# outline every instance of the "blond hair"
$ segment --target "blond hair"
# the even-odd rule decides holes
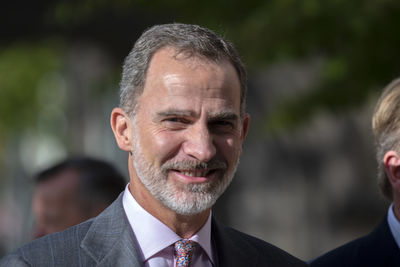
[[[398,152],[400,152],[400,78],[391,82],[384,90],[376,105],[372,120],[372,127],[375,139],[376,151],[376,156],[378,163],[378,185],[383,196],[392,202],[393,198],[393,193],[391,184],[386,174],[383,162],[383,158],[386,153],[391,150]]]

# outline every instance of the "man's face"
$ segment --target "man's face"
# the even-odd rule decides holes
[[[133,140],[132,150],[135,175],[145,186],[151,194],[169,208],[179,214],[197,214],[211,207],[219,196],[223,193],[233,177],[241,151],[242,143],[246,134],[249,120],[248,116],[240,117],[240,87],[238,77],[234,68],[229,62],[224,61],[217,64],[197,57],[188,58],[181,55],[176,55],[174,50],[170,48],[164,48],[155,53],[148,69],[145,86],[142,94],[138,99],[138,106],[133,123]]]
[[[66,170],[54,175],[58,177],[53,177],[46,181],[41,182],[36,186],[32,203],[33,214],[35,219],[34,232],[34,239],[51,233],[60,231],[79,223],[87,219],[80,211],[76,193],[78,185],[78,175],[76,171],[72,170]]]

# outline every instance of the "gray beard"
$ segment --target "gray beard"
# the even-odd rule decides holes
[[[151,194],[164,205],[178,214],[185,215],[192,215],[200,213],[212,207],[215,202],[224,192],[232,180],[238,164],[238,158],[232,168],[227,168],[227,163],[217,160],[213,160],[207,163],[196,161],[167,161],[158,169],[150,164],[143,156],[140,140],[137,137],[133,150],[133,163],[137,176]],[[174,183],[168,179],[168,172],[173,169],[183,169],[187,170],[194,169],[203,169],[216,169],[222,174],[215,177],[208,182],[199,184],[178,184]]]

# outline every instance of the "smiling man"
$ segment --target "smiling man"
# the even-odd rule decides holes
[[[249,125],[249,116],[245,113],[246,71],[233,45],[206,29],[195,25],[169,24],[151,27],[138,40],[125,61],[121,83],[121,106],[112,110],[111,124],[118,146],[129,153],[128,162],[130,181],[123,194],[104,212],[94,219],[75,227],[24,246],[4,261],[22,267],[24,263],[43,266],[245,266],[305,266],[304,263],[283,251],[265,242],[222,225],[210,214],[213,204],[225,190],[233,178]]]

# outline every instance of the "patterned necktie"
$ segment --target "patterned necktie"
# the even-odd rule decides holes
[[[180,240],[175,243],[175,246],[176,267],[186,267],[190,266],[194,249],[197,247],[197,243],[193,241],[189,240]]]

